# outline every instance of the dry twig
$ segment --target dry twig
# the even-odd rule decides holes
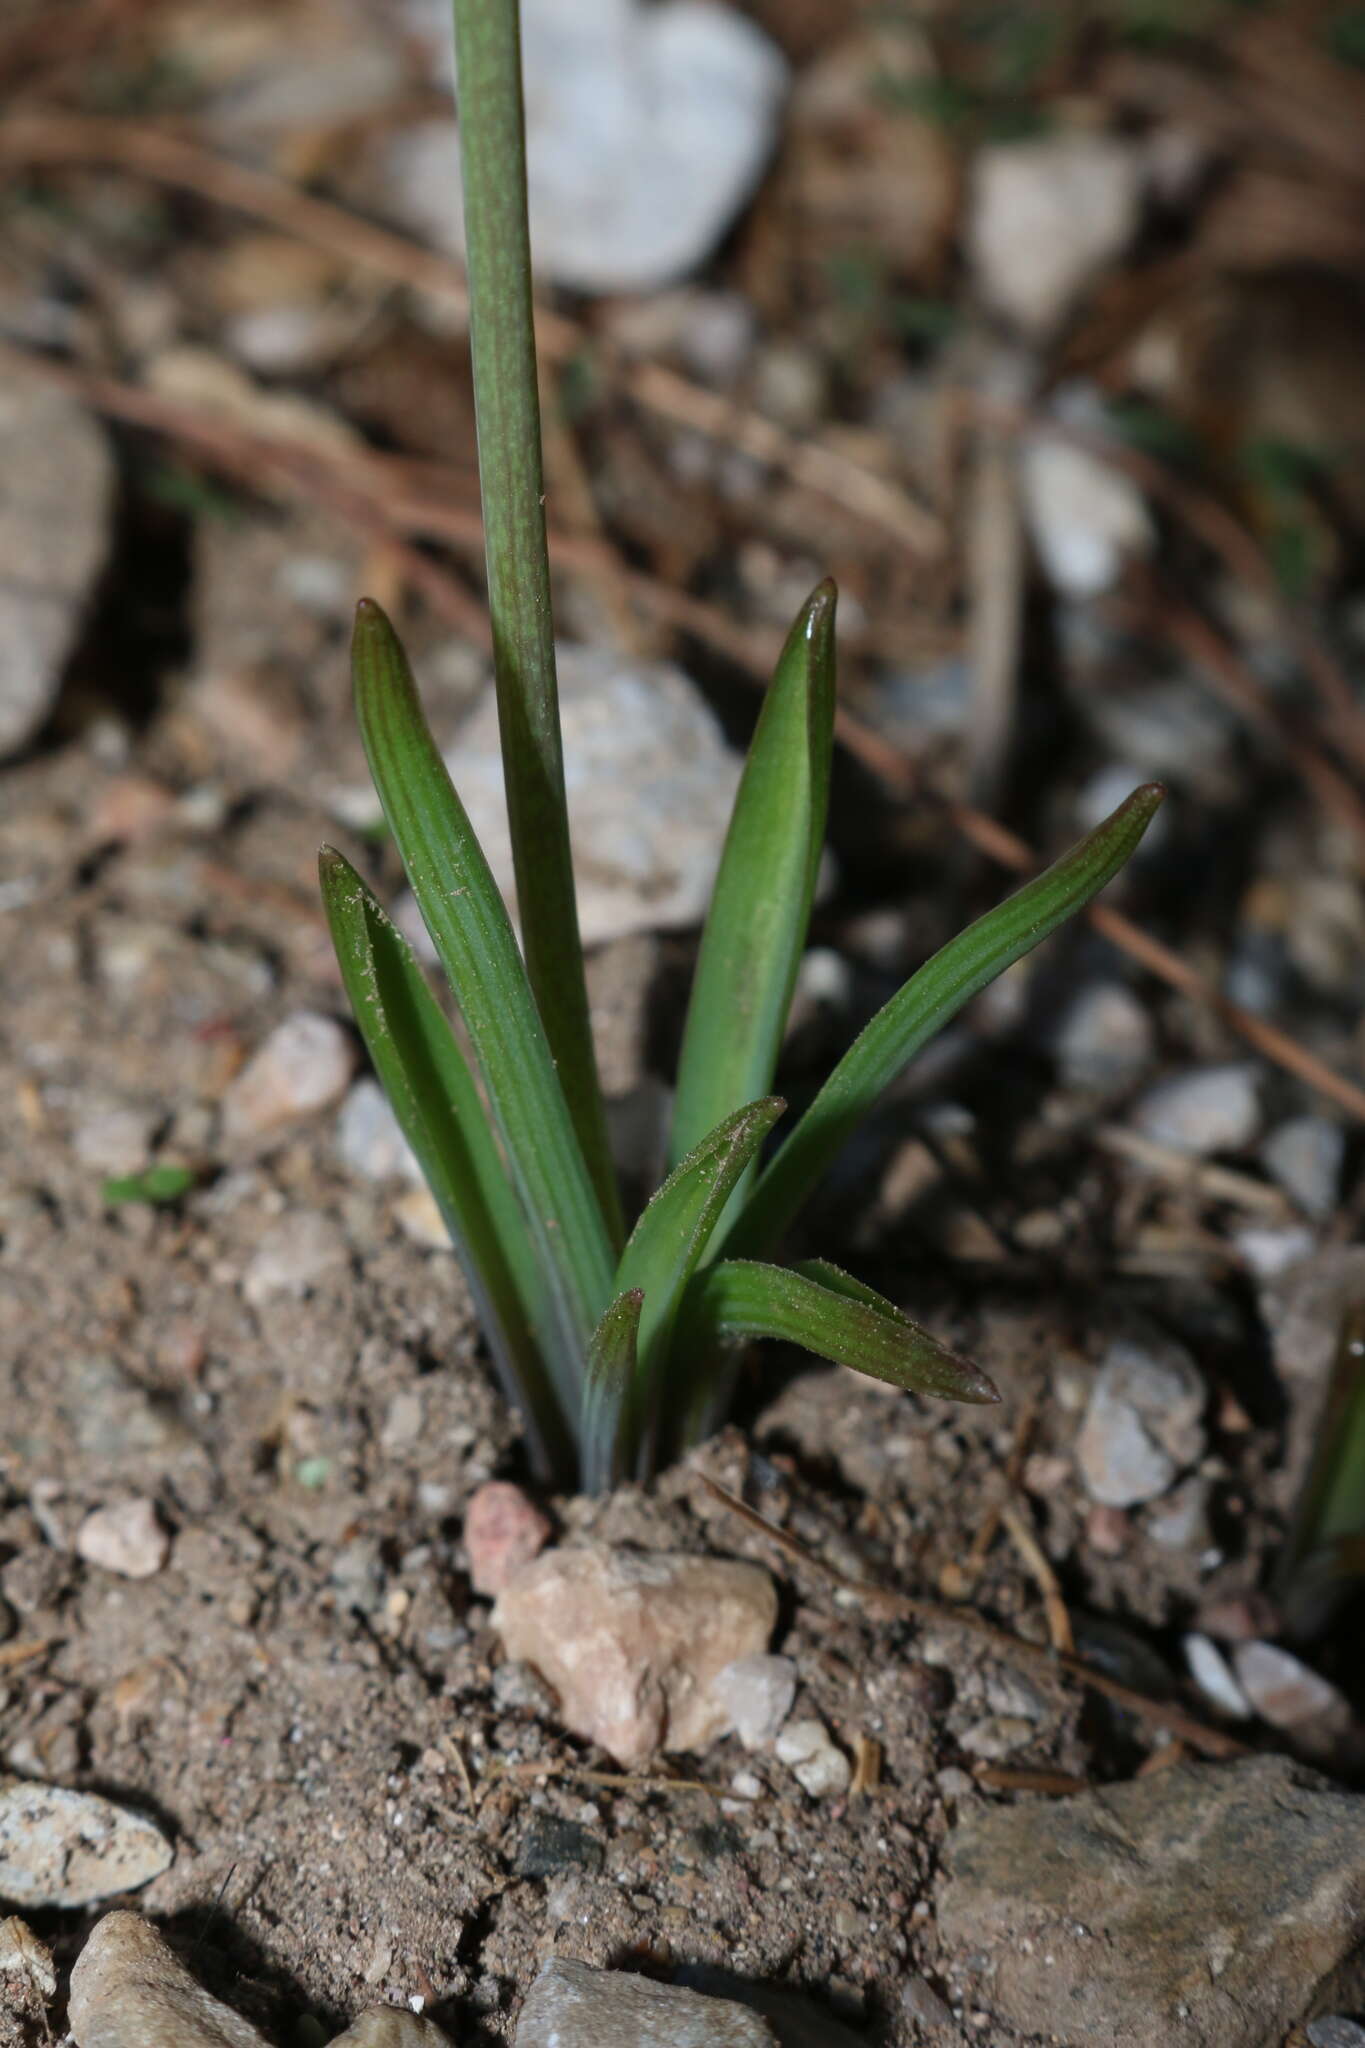
[[[266,174],[245,168],[161,128],[46,110],[14,117],[0,125],[0,160],[29,165],[105,164],[157,180],[259,219],[352,265],[431,295],[461,318],[468,318],[468,294],[463,275],[450,259]],[[797,438],[774,423],[659,364],[630,364],[618,359],[609,364],[618,388],[654,415],[740,451],[790,476],[799,487],[825,497],[917,553],[939,554],[946,543],[941,522],[897,483],[824,441]],[[544,359],[560,362],[596,344],[581,324],[542,308],[536,310],[536,338]]]
[[[390,459],[366,450],[354,457],[258,435],[148,391],[24,350],[0,346],[0,368],[36,374],[84,397],[95,408],[127,422],[171,435],[251,485],[267,481],[313,503],[325,503],[372,538],[404,532],[442,539],[482,556],[482,530],[476,512],[429,497],[390,497]],[[1335,1072],[1291,1035],[1233,1002],[1171,949],[1105,903],[1094,903],[1086,913],[1094,927],[1148,971],[1215,1014],[1254,1049],[1365,1124],[1365,1089]],[[840,743],[894,794],[937,804],[970,844],[1015,873],[1032,874],[1039,864],[1028,844],[990,815],[926,788],[914,762],[844,706],[836,716]],[[661,620],[697,635],[757,680],[767,680],[777,649],[777,637],[734,626],[715,606],[613,563],[631,593]],[[486,646],[489,632],[482,605],[439,565],[409,548],[400,558],[411,577],[453,623]],[[551,555],[564,568],[601,563],[600,544],[551,532]]]
[[[1152,1725],[1170,1731],[1200,1754],[1222,1759],[1247,1754],[1245,1746],[1167,1702],[1154,1701],[1072,1655],[1045,1649],[988,1620],[977,1612],[851,1579],[704,1473],[701,1483],[730,1511],[798,1561],[810,1567],[858,1601],[869,1613],[954,1629],[986,1643],[1005,1659],[1055,1677],[1061,1673]]]

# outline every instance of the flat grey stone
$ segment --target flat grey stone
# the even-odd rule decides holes
[[[524,2002],[515,2037],[515,2048],[779,2048],[778,2038],[761,2017],[741,2005],[624,1973],[599,1970],[578,1962],[554,1959],[544,1967]]]
[[[152,1925],[133,1912],[111,1912],[95,1926],[72,1971],[69,2012],[70,2031],[79,2048],[269,2048],[262,2034],[239,2014],[211,1996],[196,1981]]]
[[[28,1780],[0,1777],[0,1897],[29,1910],[47,1907],[75,1908],[141,1886],[168,1868],[175,1852],[153,1822],[98,1795]]]
[[[940,1900],[939,1925],[946,1942],[984,1960],[979,1996],[1003,2021],[1072,2048],[1278,2048],[1287,2030],[1315,2006],[1348,1991],[1365,1913],[1365,1799],[1281,1757],[1261,1756],[1221,1765],[1198,1764],[1049,1803],[1044,1827],[1034,1805],[968,1811],[949,1842],[950,1879]]]

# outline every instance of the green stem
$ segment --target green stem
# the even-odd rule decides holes
[[[454,0],[461,155],[476,419],[496,685],[512,849],[527,971],[610,1237],[618,1250],[625,1236],[593,1047],[573,879],[558,708],[533,323],[517,0]]]

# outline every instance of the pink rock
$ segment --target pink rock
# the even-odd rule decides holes
[[[548,1519],[520,1488],[509,1482],[489,1481],[475,1491],[466,1510],[464,1536],[473,1587],[478,1593],[497,1596],[515,1575],[539,1555],[552,1532]]]
[[[1127,1545],[1131,1531],[1128,1517],[1120,1508],[1096,1503],[1089,1510],[1086,1517],[1085,1532],[1088,1546],[1102,1556],[1114,1558],[1122,1554]]]
[[[777,1618],[777,1593],[766,1571],[748,1562],[590,1546],[552,1551],[524,1568],[503,1591],[491,1616],[509,1657],[532,1664],[559,1695],[563,1723],[574,1733],[596,1742],[626,1768],[639,1765],[657,1751],[699,1750],[725,1733],[731,1720],[724,1700],[712,1689],[718,1674],[737,1659],[764,1653]]]

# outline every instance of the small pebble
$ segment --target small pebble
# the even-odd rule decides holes
[[[1154,1330],[1139,1337],[1120,1337],[1111,1345],[1095,1381],[1076,1447],[1077,1460],[1091,1498],[1102,1506],[1125,1508],[1155,1499],[1168,1490],[1182,1468],[1192,1465],[1202,1453],[1205,1439],[1200,1419],[1205,1399],[1205,1386],[1192,1359],[1182,1347]]]
[[[1120,254],[1139,223],[1141,202],[1141,170],[1136,150],[1128,142],[1101,134],[1062,130],[1026,142],[990,143],[974,152],[966,234],[968,261],[983,301],[1026,335],[1042,339],[1062,320],[1089,279]]]
[[[1346,2016],[1323,2016],[1308,2023],[1306,2033],[1310,2048],[1365,2048],[1365,2027]]]
[[[249,1304],[257,1308],[279,1298],[302,1298],[309,1294],[327,1274],[345,1267],[349,1256],[348,1241],[338,1223],[318,1211],[301,1210],[288,1213],[267,1230],[249,1264],[242,1282],[242,1293]]]
[[[412,1188],[396,1199],[393,1205],[393,1213],[405,1236],[422,1249],[430,1251],[450,1251],[449,1233],[439,1207],[429,1189],[422,1186]]]
[[[806,1718],[789,1723],[776,1738],[775,1751],[778,1759],[789,1767],[803,1789],[813,1798],[836,1797],[848,1791],[852,1774],[849,1760],[833,1742],[823,1724],[816,1718]]]
[[[11,1916],[0,1921],[0,1977],[9,1977],[13,1991],[23,2004],[25,1991],[30,1992],[45,2004],[56,1995],[56,1974],[51,1953],[22,1918]]]
[[[950,1801],[957,1801],[967,1797],[976,1791],[975,1781],[968,1772],[958,1766],[947,1766],[935,1773],[935,1782],[944,1798]]]
[[[521,1489],[511,1482],[489,1481],[475,1490],[465,1511],[464,1540],[469,1559],[471,1584],[477,1593],[495,1596],[544,1549],[552,1530],[549,1520]]]
[[[1187,1666],[1195,1683],[1208,1701],[1222,1712],[1237,1720],[1250,1718],[1252,1711],[1223,1654],[1208,1637],[1192,1631],[1184,1637],[1183,1647]]]
[[[791,1710],[796,1691],[797,1670],[792,1658],[763,1654],[736,1659],[718,1674],[711,1688],[745,1747],[752,1750],[764,1747],[776,1737]]]
[[[110,1105],[99,1110],[82,1121],[73,1132],[72,1147],[81,1164],[100,1174],[121,1177],[139,1172],[150,1159],[154,1133],[162,1119],[161,1111],[126,1105]]]
[[[357,1535],[340,1546],[333,1558],[329,1576],[348,1609],[364,1613],[375,1613],[382,1605],[386,1588],[387,1575],[379,1542],[373,1537]]]
[[[1256,1135],[1260,1118],[1257,1084],[1258,1070],[1247,1062],[1204,1067],[1159,1084],[1143,1096],[1133,1112],[1133,1122],[1146,1137],[1171,1149],[1199,1157],[1242,1150]]]
[[[902,2009],[909,2018],[931,2028],[951,2029],[954,2024],[953,2013],[943,2000],[921,1976],[911,1975],[902,1987],[901,1998]]]
[[[968,1727],[959,1738],[959,1746],[969,1754],[988,1760],[1000,1760],[1027,1746],[1034,1738],[1036,1731],[1032,1722],[1022,1716],[998,1715],[987,1716]]]
[[[224,1135],[231,1141],[270,1138],[295,1122],[337,1102],[345,1092],[357,1061],[353,1039],[333,1017],[301,1010],[277,1027],[226,1089],[222,1106]]]
[[[1183,1482],[1149,1510],[1145,1523],[1148,1535],[1155,1544],[1170,1552],[1200,1552],[1208,1547],[1211,1535],[1208,1516],[1210,1486],[1206,1479],[1196,1476]]]
[[[370,1076],[363,1076],[352,1085],[340,1109],[337,1125],[338,1150],[343,1163],[360,1177],[374,1182],[400,1178],[420,1184],[421,1171],[381,1085]]]
[[[566,1871],[600,1872],[605,1861],[601,1841],[580,1822],[549,1813],[539,1813],[530,1819],[515,1858],[514,1867],[519,1876],[542,1879]]]
[[[492,1693],[495,1704],[504,1711],[527,1711],[540,1718],[552,1718],[558,1710],[558,1700],[552,1689],[530,1663],[515,1660],[503,1663],[495,1669],[492,1679]]]
[[[1305,1115],[1282,1122],[1265,1138],[1260,1152],[1267,1169],[1298,1207],[1314,1218],[1328,1218],[1336,1208],[1346,1137],[1340,1125],[1323,1116]]]
[[[1304,1224],[1281,1227],[1249,1225],[1234,1231],[1234,1245],[1239,1256],[1255,1277],[1261,1280],[1271,1281],[1311,1256],[1315,1248],[1314,1232]]]
[[[583,1963],[556,1957],[545,1964],[525,2000],[517,2026],[514,2048],[778,2048],[776,2035],[761,2016],[738,2004],[624,1972],[595,1969]]]
[[[152,1577],[166,1565],[170,1550],[171,1537],[158,1519],[153,1501],[138,1497],[92,1511],[82,1522],[75,1536],[75,1548],[84,1561],[132,1580]]]
[[[1120,1088],[1132,1082],[1152,1061],[1155,1043],[1154,1030],[1148,1011],[1138,997],[1121,982],[1097,982],[1082,989],[1067,1008],[1052,1038],[1061,1077],[1068,1086],[1080,1088]]]
[[[557,1548],[518,1568],[500,1593],[491,1619],[509,1658],[531,1661],[559,1695],[562,1724],[583,1738],[597,1742],[626,1768],[639,1764],[659,1751],[703,1750],[727,1731],[728,1717],[712,1691],[716,1673],[737,1659],[765,1651],[777,1618],[777,1592],[767,1571],[744,1561],[585,1543]]]
[[[1251,1706],[1267,1723],[1287,1730],[1329,1714],[1347,1711],[1344,1699],[1337,1689],[1289,1652],[1264,1640],[1236,1644],[1232,1653],[1234,1672]]]
[[[1089,450],[1044,429],[1025,440],[1021,457],[1022,502],[1033,543],[1049,581],[1064,596],[1083,600],[1100,595],[1116,583],[1129,560],[1150,551],[1155,534],[1152,519],[1139,488],[1121,469]]]

